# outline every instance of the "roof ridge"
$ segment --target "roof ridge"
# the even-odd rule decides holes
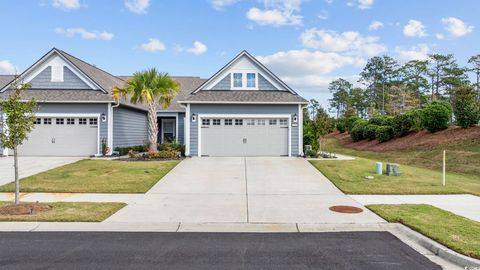
[[[57,50],[63,54],[64,54],[73,58],[93,68],[109,75],[120,80],[124,81],[123,79],[118,77],[118,76],[112,74],[107,71],[85,61],[63,50],[56,48],[55,49]],[[81,68],[79,67],[77,66],[77,68]]]

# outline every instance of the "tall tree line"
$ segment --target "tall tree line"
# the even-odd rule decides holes
[[[452,54],[431,54],[426,61],[413,60],[401,65],[393,58],[386,55],[373,57],[369,59],[360,74],[359,82],[363,87],[355,87],[347,80],[340,78],[331,82],[329,86],[329,90],[333,96],[330,100],[330,111],[335,113],[337,117],[353,115],[364,117],[376,114],[386,114],[393,115],[403,113],[412,109],[422,108],[430,102],[437,100],[443,100],[454,104],[456,89],[466,86],[475,88],[477,102],[480,102],[480,54],[473,56],[469,59],[467,68],[460,66]],[[474,74],[475,82],[469,82],[469,73]]]

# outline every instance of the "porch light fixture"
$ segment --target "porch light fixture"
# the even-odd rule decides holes
[[[192,114],[191,118],[192,122],[196,122],[197,118],[197,115],[196,114]]]
[[[298,118],[297,114],[294,114],[292,118],[293,123],[297,123],[298,122]]]
[[[105,113],[102,113],[101,116],[101,120],[102,122],[106,122],[107,118]]]

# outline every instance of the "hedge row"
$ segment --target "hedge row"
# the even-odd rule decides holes
[[[372,117],[367,121],[355,116],[344,118],[339,118],[337,122],[337,129],[342,133],[348,130],[353,141],[359,141],[365,139],[371,140],[376,139],[380,142],[384,142],[390,140],[395,137],[399,137],[403,136],[412,130],[417,130],[426,129],[432,132],[448,128],[449,123],[452,113],[452,109],[449,103],[440,101],[430,103],[425,109],[413,110],[407,113],[393,116],[377,115]]]

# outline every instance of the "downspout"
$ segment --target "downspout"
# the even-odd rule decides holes
[[[190,109],[188,104],[186,105],[179,103],[179,105],[183,108],[185,108],[186,113],[185,111],[184,130],[184,138],[185,152],[185,156],[190,156]]]

